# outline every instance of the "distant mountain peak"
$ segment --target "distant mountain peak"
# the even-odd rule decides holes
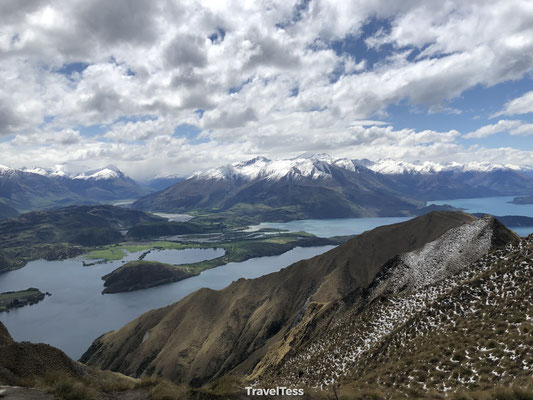
[[[3,174],[14,171],[14,169],[7,166],[1,165],[0,166],[0,174]]]
[[[208,180],[249,180],[262,179],[273,180],[307,178],[314,179],[325,179],[331,177],[331,166],[342,168],[353,172],[357,170],[354,162],[346,158],[342,158],[336,159],[326,154],[323,153],[319,154],[306,154],[290,159],[279,159],[273,160],[263,157],[257,157],[247,161],[234,163],[194,174],[189,178]]]
[[[53,168],[33,167],[25,167],[21,168],[21,171],[29,173],[32,173],[48,177],[59,177],[68,176],[68,175],[63,169],[63,165],[57,165]]]
[[[485,162],[478,162],[476,161],[465,163],[452,162],[444,164],[428,161],[423,162],[419,161],[410,162],[386,158],[388,159],[378,159],[377,161],[363,160],[355,160],[355,163],[362,165],[376,172],[387,175],[410,174],[432,174],[446,171],[465,172],[490,172],[500,170],[510,170],[519,171],[523,168],[519,166],[511,164],[501,164]]]
[[[330,161],[335,159],[335,158],[326,153],[318,153],[306,152],[294,158],[295,159],[313,159],[323,161]]]
[[[89,171],[73,177],[73,179],[94,180],[108,180],[115,179],[125,176],[122,172],[115,167],[111,166],[97,170]]]

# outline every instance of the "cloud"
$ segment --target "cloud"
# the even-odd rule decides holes
[[[486,125],[480,128],[475,131],[467,133],[463,137],[467,139],[483,138],[491,135],[499,133],[508,131],[516,128],[522,125],[522,121],[516,120],[499,120],[496,124]]]
[[[499,133],[506,132],[512,135],[533,135],[533,124],[529,124],[519,120],[501,120],[494,124],[486,125],[480,128],[475,131],[465,134],[462,138],[471,139],[482,138]]]
[[[207,62],[207,58],[204,46],[207,39],[202,37],[189,34],[180,34],[175,37],[168,46],[165,51],[166,60],[171,67],[187,66],[196,67],[201,67],[205,66]]]
[[[17,145],[30,146],[49,146],[56,145],[71,146],[80,143],[81,139],[80,133],[78,130],[70,129],[65,129],[60,131],[52,131],[35,133],[30,135],[18,135],[13,139],[12,143]]]
[[[392,3],[384,0],[341,2],[331,0],[247,2],[236,1],[98,0],[22,0],[0,3],[0,134],[8,141],[0,143],[0,158],[19,163],[13,153],[28,161],[50,164],[66,161],[100,165],[116,161],[138,174],[174,169],[177,174],[212,162],[238,160],[262,153],[272,157],[314,150],[380,156],[403,155],[407,158],[471,156],[478,149],[456,147],[461,127],[439,129],[438,125],[409,130],[409,117],[400,129],[380,120],[396,121],[390,106],[402,105],[456,119],[463,110],[451,103],[469,89],[483,88],[511,80],[522,79],[533,71],[533,5],[527,0],[509,0],[432,2],[409,0]],[[523,136],[532,130],[521,121],[504,120],[469,133],[463,137],[478,139],[500,131]],[[511,115],[532,112],[533,92],[507,103],[498,115]],[[206,143],[191,143],[185,138],[172,137],[175,127],[185,124],[198,126]],[[85,130],[96,125],[103,133],[86,138]],[[333,47],[333,43],[342,43],[343,52]],[[374,32],[367,29],[370,23],[378,25]],[[501,150],[504,157],[515,153]],[[47,149],[41,156],[38,147]]]
[[[20,127],[22,120],[16,114],[15,110],[8,105],[3,102],[0,102],[0,135],[7,135],[18,130]]]
[[[506,103],[503,109],[495,114],[491,115],[491,119],[501,115],[513,115],[522,114],[533,113],[533,91],[529,91],[523,95]]]
[[[533,135],[533,124],[523,124],[515,128],[511,129],[509,133],[512,135]]]

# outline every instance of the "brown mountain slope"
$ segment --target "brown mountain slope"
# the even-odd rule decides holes
[[[202,289],[167,307],[146,313],[117,331],[108,333],[97,339],[80,360],[90,365],[122,372],[131,375],[160,375],[177,382],[189,382],[193,385],[199,385],[231,371],[247,375],[273,344],[277,342],[275,355],[282,358],[292,345],[287,339],[294,332],[317,318],[331,304],[357,289],[367,287],[373,280],[383,264],[396,255],[419,249],[438,238],[450,229],[480,221],[471,215],[455,212],[434,212],[403,223],[380,227],[365,233],[322,255],[296,263],[278,272],[251,280],[240,279],[221,291]],[[503,227],[493,224],[486,229],[491,229],[491,246],[516,238]]]
[[[533,357],[531,351],[533,344],[533,298],[533,234],[491,252],[449,276],[427,285],[421,277],[399,281],[396,272],[401,271],[403,277],[413,277],[414,257],[408,254],[393,258],[375,281],[357,298],[348,295],[323,315],[303,345],[293,347],[290,353],[273,368],[269,368],[267,356],[257,367],[253,378],[260,388],[272,385],[319,387],[332,394],[333,384],[342,399],[467,399],[474,400],[505,399],[516,400],[533,398]],[[426,267],[435,272],[443,256],[442,252],[434,257],[438,261],[435,265],[426,257]]]
[[[48,373],[59,373],[74,377],[83,375],[80,367],[65,354],[61,351],[51,346],[44,344],[35,344],[27,342],[15,342],[11,337],[5,326],[0,321],[0,383],[15,385],[21,384],[26,379],[32,378],[36,376],[42,376],[44,371]]]
[[[51,399],[78,400],[86,399],[99,400],[159,400],[171,398],[182,399],[191,398],[186,391],[166,382],[159,380],[144,382],[113,372],[94,369],[72,360],[60,350],[49,345],[41,343],[17,342],[12,338],[4,324],[0,321],[0,398],[16,400],[20,399],[47,400]]]
[[[371,385],[380,388],[381,392],[425,393],[430,387],[440,392],[488,390],[496,386],[509,386],[513,384],[526,388],[525,382],[533,383],[533,334],[533,300],[530,295],[533,291],[533,235],[528,238],[491,253],[469,267],[462,277],[453,282],[446,282],[447,290],[433,301],[429,301],[421,310],[368,351],[347,374],[345,380],[351,388]],[[528,399],[533,397],[531,386],[528,394],[518,398]],[[442,289],[442,283],[431,286],[427,289]],[[397,300],[389,297],[385,302]]]
[[[303,319],[308,322],[295,328],[285,340],[284,345],[291,344],[289,352],[272,345],[267,356],[257,365],[251,378],[267,382],[276,382],[286,384],[303,384],[315,387],[331,385],[367,360],[373,360],[369,354],[396,331],[404,326],[411,327],[414,316],[425,311],[428,305],[447,297],[455,288],[464,285],[486,269],[487,262],[477,261],[494,247],[495,239],[509,238],[515,243],[519,239],[508,231],[497,221],[489,217],[450,230],[434,241],[417,250],[396,256],[386,262],[372,283],[363,290],[357,290],[324,310],[322,314]],[[441,321],[436,321],[430,329],[441,330]]]

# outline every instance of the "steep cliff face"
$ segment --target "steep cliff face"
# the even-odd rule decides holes
[[[347,296],[360,300],[379,274],[388,273],[384,265],[395,256],[401,255],[401,267],[415,276],[423,271],[422,257],[435,254],[428,245],[439,239],[450,246],[439,253],[447,262],[436,263],[430,274],[433,279],[445,277],[463,266],[481,256],[494,246],[518,238],[491,218],[479,219],[467,214],[454,212],[434,212],[400,224],[381,227],[365,233],[322,255],[296,263],[278,272],[251,280],[239,280],[220,291],[202,289],[168,307],[148,312],[117,331],[108,333],[97,339],[80,360],[90,365],[122,372],[131,375],[161,375],[176,381],[199,385],[229,372],[251,374],[255,379],[279,367],[286,358],[316,335],[323,319]],[[422,284],[417,280],[407,280],[412,285]],[[453,243],[456,237],[460,238],[457,245]],[[452,255],[463,251],[458,258]]]

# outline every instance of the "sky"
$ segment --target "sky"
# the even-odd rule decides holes
[[[167,0],[0,0],[0,164],[17,167],[64,165],[71,169],[96,168],[112,163],[136,179],[169,175],[188,176],[191,172],[259,156],[284,159],[306,152],[323,152],[337,157],[447,162],[483,161],[533,166],[533,2],[529,0],[403,0],[305,1]]]

